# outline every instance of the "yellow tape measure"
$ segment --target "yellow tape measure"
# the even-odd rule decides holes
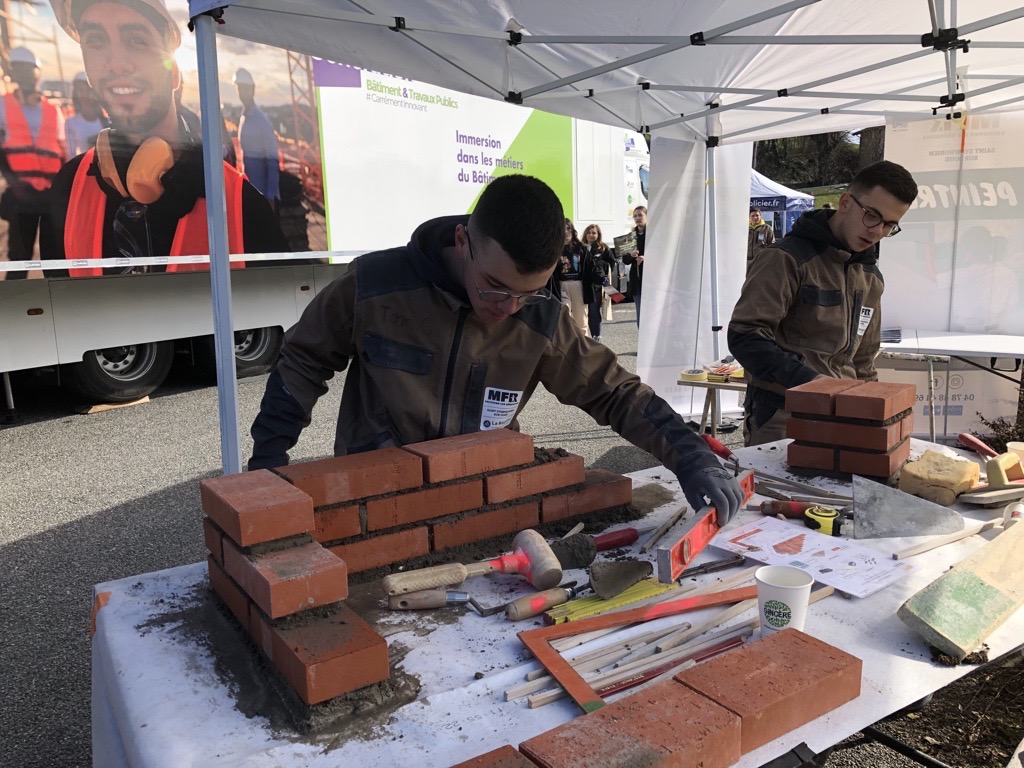
[[[827,507],[815,506],[804,511],[805,520],[807,527],[817,530],[826,535],[839,536],[841,532],[841,524],[839,511]]]

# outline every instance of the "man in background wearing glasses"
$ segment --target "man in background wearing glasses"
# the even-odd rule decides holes
[[[804,213],[785,238],[760,253],[751,266],[728,327],[728,349],[743,366],[748,384],[744,406],[744,444],[757,445],[785,438],[785,390],[822,376],[866,380],[877,379],[874,362],[880,347],[882,276],[878,266],[877,242],[900,232],[899,221],[917,197],[917,185],[907,170],[887,160],[863,168],[840,197],[837,209]]]
[[[635,445],[651,453],[676,475],[692,508],[704,508],[706,498],[717,507],[722,525],[738,510],[742,497],[739,487],[693,430],[652,390],[618,364],[615,353],[586,337],[564,307],[544,289],[563,250],[565,220],[559,200],[545,183],[530,176],[512,175],[496,178],[483,191],[472,215],[437,218],[418,226],[407,246],[365,255],[315,297],[287,336],[278,364],[271,376],[251,431],[255,445],[248,469],[283,466],[333,373],[347,369],[334,448],[338,455],[517,425],[516,417],[540,383],[563,403],[579,407]]]

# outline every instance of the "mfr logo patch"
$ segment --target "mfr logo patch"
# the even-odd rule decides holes
[[[504,428],[511,424],[521,404],[523,391],[508,390],[494,387],[487,387],[484,392],[480,429],[485,430]]]

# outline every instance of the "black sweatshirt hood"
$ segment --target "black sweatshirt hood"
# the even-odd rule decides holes
[[[805,212],[794,224],[790,233],[791,235],[827,245],[845,252],[850,252],[848,246],[840,241],[834,234],[828,225],[829,218],[836,214],[835,210],[821,210]],[[873,245],[867,249],[858,253],[853,253],[849,261],[857,263],[877,263],[877,247]]]

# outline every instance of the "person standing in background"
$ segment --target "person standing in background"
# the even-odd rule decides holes
[[[255,82],[252,76],[245,68],[238,69],[233,79],[243,108],[239,123],[238,135],[241,154],[241,163],[240,168],[254,186],[269,200],[276,211],[280,201],[279,182],[279,157],[278,140],[268,116],[256,106],[254,100]]]
[[[634,230],[636,237],[636,247],[631,253],[623,254],[623,262],[630,266],[629,275],[629,288],[635,305],[637,326],[640,326],[641,299],[647,218],[647,207],[639,206],[633,210]]]
[[[66,159],[70,160],[95,146],[97,136],[108,124],[85,72],[78,72],[72,82],[72,102],[75,114],[68,118],[65,123],[66,145]]]
[[[746,268],[748,273],[755,255],[763,249],[775,243],[775,237],[772,225],[764,221],[759,208],[751,207],[749,213],[748,239]]]
[[[615,270],[617,265],[613,250],[604,242],[600,227],[596,224],[591,224],[586,227],[583,233],[582,242],[593,262],[595,276],[599,276],[600,280],[593,285],[593,298],[588,304],[588,320],[590,335],[596,341],[600,341],[601,335],[602,309],[607,298],[603,289],[603,285],[610,285],[608,270]]]
[[[593,299],[593,262],[587,250],[579,239],[572,221],[566,217],[564,228],[564,238],[563,251],[553,276],[552,287],[559,289],[553,292],[569,310],[570,315],[578,327],[586,333],[588,332],[587,310],[587,294]]]
[[[52,230],[49,213],[49,192],[51,185],[65,158],[65,125],[62,113],[38,91],[41,63],[29,48],[20,46],[10,50],[7,72],[17,88],[0,99],[0,170],[7,184],[0,201],[0,217],[8,222],[8,260],[13,261],[33,261],[36,237],[39,232],[41,254],[49,250]],[[27,278],[28,272],[7,272],[7,280]]]

